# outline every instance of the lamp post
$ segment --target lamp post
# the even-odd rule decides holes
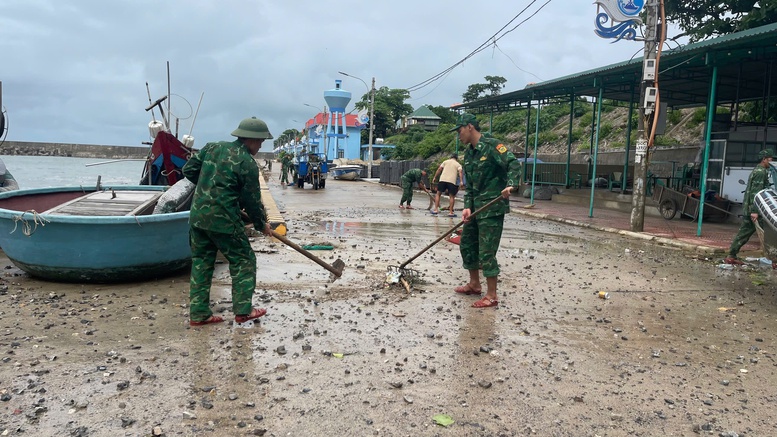
[[[375,77],[372,78],[372,84],[371,88],[367,86],[366,82],[360,78],[346,73],[341,71],[338,72],[342,75],[360,80],[367,88],[370,93],[370,117],[369,121],[370,125],[369,131],[368,152],[368,178],[372,177],[373,152],[372,148],[373,144],[374,112],[375,83]]]

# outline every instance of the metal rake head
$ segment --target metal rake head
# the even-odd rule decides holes
[[[420,276],[420,272],[413,269],[398,267],[400,266],[388,266],[388,271],[386,277],[386,283],[398,283],[400,280],[400,278],[404,278],[406,281],[411,282]]]

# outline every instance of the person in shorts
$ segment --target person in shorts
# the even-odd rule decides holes
[[[433,180],[436,180],[439,176],[439,181],[437,185],[435,200],[435,207],[431,214],[438,214],[441,197],[444,193],[449,196],[449,217],[455,217],[454,209],[455,203],[455,198],[460,186],[458,180],[463,185],[463,172],[461,164],[459,164],[457,155],[453,154],[450,158],[442,162],[435,174]]]

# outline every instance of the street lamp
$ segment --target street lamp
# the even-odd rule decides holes
[[[372,148],[373,144],[374,110],[375,82],[375,77],[372,78],[372,88],[368,87],[365,81],[358,77],[339,71],[338,73],[348,77],[354,78],[361,81],[367,88],[370,93],[370,117],[369,121],[370,125],[369,131],[368,154],[368,178],[372,177],[373,152]]]

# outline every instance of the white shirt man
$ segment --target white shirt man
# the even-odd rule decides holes
[[[454,211],[455,197],[459,189],[460,185],[463,186],[463,173],[461,164],[459,164],[457,155],[453,154],[449,159],[442,162],[435,174],[433,180],[439,176],[439,180],[437,187],[435,201],[435,209],[430,213],[435,214],[439,213],[440,200],[442,194],[447,194],[450,200],[449,209],[449,217],[455,217]]]

